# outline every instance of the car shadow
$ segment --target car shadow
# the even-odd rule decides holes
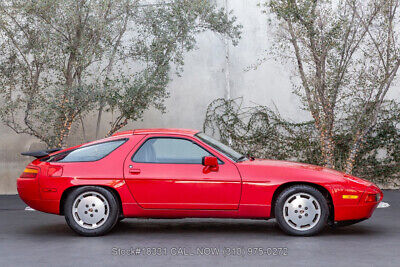
[[[379,235],[386,232],[387,231],[382,231],[382,230],[370,225],[350,225],[352,226],[334,227],[335,228],[330,227],[326,227],[326,229],[318,235],[325,236],[352,236],[350,235],[357,236],[367,236],[369,237]]]
[[[208,234],[212,235],[225,234],[237,235],[239,236],[251,234],[260,234],[260,237],[266,236],[271,237],[276,236],[287,237],[279,228],[277,224],[273,219],[268,221],[262,220],[222,219],[125,219],[116,226],[107,236],[149,235],[156,234],[164,234],[169,235],[173,234],[194,235],[201,235]],[[352,225],[350,226],[334,228],[328,227],[314,238],[322,237],[349,236],[372,236],[381,234],[383,231],[376,228],[370,225]],[[48,223],[43,225],[27,226],[21,231],[25,234],[38,236],[57,237],[77,237],[78,235],[71,230],[65,223],[56,223],[50,224]]]
[[[146,220],[140,219],[136,221],[127,219],[119,223],[119,225],[113,230],[112,234],[146,234],[157,233],[180,234],[184,233],[215,234],[219,233],[224,234],[228,233],[242,235],[242,234],[257,233],[270,236],[286,236],[280,229],[275,220],[232,220],[222,219],[170,220]],[[349,236],[354,235],[371,236],[383,233],[372,226],[366,225],[352,225],[350,226],[333,228],[328,226],[318,236]]]
[[[32,236],[36,236],[57,237],[67,237],[78,236],[64,223],[58,223],[56,224],[49,224],[30,226],[25,227],[17,232],[19,232],[19,233]]]
[[[178,219],[172,220],[158,219],[142,220],[144,219],[136,220],[128,220],[130,219],[120,222],[113,232],[116,233],[141,233],[139,234],[147,233],[202,233],[200,234],[209,233],[253,233],[272,234],[277,233],[278,227],[273,221],[257,220],[249,220],[209,219]]]

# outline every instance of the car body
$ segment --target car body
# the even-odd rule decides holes
[[[140,129],[117,133],[110,137],[48,154],[40,157],[29,164],[22,175],[17,180],[18,193],[22,200],[33,209],[53,214],[66,215],[65,207],[69,194],[80,187],[101,187],[111,192],[118,204],[119,218],[139,217],[152,218],[171,218],[202,217],[266,219],[276,217],[276,201],[282,192],[293,186],[305,186],[313,188],[322,194],[329,209],[326,213],[328,223],[343,222],[354,222],[369,218],[383,197],[381,190],[371,182],[327,168],[294,162],[248,158],[241,156],[239,161],[236,152],[218,142],[195,130],[179,129]]]

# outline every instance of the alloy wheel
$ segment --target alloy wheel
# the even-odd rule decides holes
[[[284,219],[289,226],[294,229],[300,231],[305,231],[311,229],[316,225],[317,225],[321,217],[321,208],[320,204],[316,198],[309,194],[305,193],[296,193],[288,197],[283,206],[283,215]]]
[[[109,204],[106,198],[102,194],[92,191],[81,193],[77,198],[76,198],[72,206],[72,212],[73,218],[77,224],[86,229],[94,229],[98,228],[105,223],[109,216],[110,208]]]

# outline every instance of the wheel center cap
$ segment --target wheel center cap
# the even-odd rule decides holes
[[[91,212],[93,212],[93,209],[91,208],[88,210]]]
[[[303,214],[304,212],[304,210],[301,210],[300,213]]]

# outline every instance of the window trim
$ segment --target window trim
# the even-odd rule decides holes
[[[76,148],[52,155],[53,156],[55,156],[62,153],[70,153],[74,151],[78,150],[82,148],[87,148],[92,146],[97,145],[114,142],[120,141],[124,141],[121,144],[108,153],[106,154],[102,157],[96,160],[76,161],[46,161],[44,162],[54,163],[58,163],[62,164],[67,163],[80,163],[91,162],[95,162],[99,161],[103,159],[112,153],[127,142],[130,139],[128,138],[120,138],[122,139],[109,140],[104,142],[100,142],[87,145],[84,145]]]
[[[183,137],[167,136],[150,136],[144,140],[136,150],[131,157],[131,162],[135,163],[150,164],[177,164],[196,165],[202,165],[202,163],[174,163],[154,162],[138,162],[133,160],[135,156],[146,142],[151,139],[182,139],[190,142],[198,146],[207,152],[212,156],[217,158],[218,162],[219,165],[223,165],[226,163],[213,153],[211,152],[200,144],[195,141],[194,140]]]

